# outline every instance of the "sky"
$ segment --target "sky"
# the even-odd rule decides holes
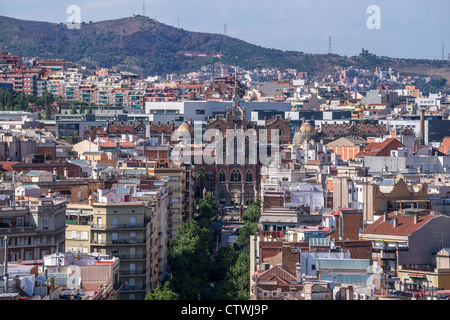
[[[72,13],[66,11],[69,6],[78,5],[82,22],[94,22],[128,17],[134,14],[144,14],[165,24],[191,31],[223,34],[265,47],[279,49],[321,54],[329,52],[329,41],[331,36],[331,53],[350,56],[359,54],[363,48],[374,54],[397,58],[442,59],[442,44],[444,44],[444,59],[450,52],[450,25],[448,21],[448,15],[450,11],[450,1],[446,0],[282,0],[230,0],[224,1],[210,0],[55,0],[0,0],[0,15],[19,19],[65,23]]]

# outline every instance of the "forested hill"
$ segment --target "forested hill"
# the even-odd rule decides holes
[[[364,68],[385,67],[393,67],[400,71],[404,69],[412,72],[429,74],[449,70],[448,63],[440,61],[403,59],[395,59],[371,55],[347,57],[323,54],[307,54],[303,52],[278,50],[262,47],[220,34],[193,32],[163,24],[150,18],[137,15],[137,16],[97,22],[82,23],[80,29],[70,29],[63,23],[53,23],[22,20],[0,16],[0,45],[13,54],[19,54],[29,58],[47,59],[52,58],[64,59],[90,67],[98,67],[117,68],[122,71],[134,72],[144,77],[151,75],[163,75],[171,73],[185,73],[198,70],[200,66],[210,63],[211,58],[186,57],[183,53],[210,53],[214,50],[222,55],[220,62],[231,65],[235,64],[237,55],[239,66],[249,69],[267,67],[277,67],[292,68],[315,75],[324,75],[330,72],[336,67],[343,67],[353,65]]]

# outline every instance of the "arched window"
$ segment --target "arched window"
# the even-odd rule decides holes
[[[226,192],[225,190],[221,190],[219,194],[219,201],[222,205],[223,204],[226,202]]]
[[[238,170],[233,170],[230,175],[230,181],[242,181],[242,176],[240,171]]]
[[[251,171],[249,171],[251,170],[247,171],[246,177],[246,181],[249,182],[253,181],[253,175]]]
[[[226,180],[226,176],[224,171],[222,170],[219,174],[219,181],[224,181]]]

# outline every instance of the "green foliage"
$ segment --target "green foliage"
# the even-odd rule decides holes
[[[51,118],[51,114],[49,106],[47,106],[45,111],[44,118],[46,120],[50,120]]]
[[[225,280],[227,272],[236,261],[237,253],[233,246],[224,246],[219,249],[214,259],[214,263],[212,267],[211,275],[210,280],[212,282],[216,282]]]
[[[239,229],[237,238],[236,239],[236,244],[239,249],[244,249],[248,250],[250,243],[250,237],[251,235],[255,235],[258,229],[258,223],[252,222],[247,222]]]
[[[179,295],[171,290],[169,282],[165,282],[164,284],[158,284],[157,288],[155,289],[150,290],[146,296],[145,295],[145,300],[177,300],[179,299]]]
[[[170,270],[172,274],[171,285],[175,293],[178,293],[181,300],[189,300],[198,299],[198,295],[203,295],[207,286],[211,268],[211,257],[207,248],[207,244],[209,239],[209,230],[200,226],[196,221],[183,223],[178,230],[177,238],[170,244],[168,257]]]
[[[427,96],[431,93],[435,93],[442,92],[443,94],[448,93],[450,93],[450,89],[447,86],[447,79],[440,77],[442,78],[432,79],[427,82],[424,80],[420,79],[415,81],[415,86],[422,91],[423,95]]]
[[[59,138],[73,145],[80,142],[81,140],[81,138],[80,137],[72,136],[59,136]]]
[[[249,252],[245,250],[240,250],[236,262],[230,269],[227,274],[228,283],[226,293],[227,291],[227,298],[231,300],[249,300],[250,282],[250,257]]]
[[[209,194],[206,194],[196,205],[196,213],[198,214],[195,219],[202,227],[209,228],[211,224],[211,220],[216,216],[218,208],[217,201],[217,200],[213,195]]]
[[[51,105],[54,101],[55,100],[54,96],[47,90],[43,92],[41,96],[37,98],[36,103],[36,105],[44,107]]]
[[[243,218],[244,222],[257,223],[259,220],[261,213],[260,205],[258,199],[258,202],[251,202],[247,207],[243,214]]]

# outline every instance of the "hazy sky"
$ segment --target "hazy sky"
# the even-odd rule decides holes
[[[442,55],[442,43],[444,42],[445,59],[450,51],[450,24],[449,20],[450,0],[275,0],[229,0],[225,1],[209,0],[145,0],[145,15],[172,26],[179,26],[190,31],[217,33],[224,34],[226,25],[226,35],[255,44],[275,49],[301,51],[311,53],[328,53],[329,35],[331,37],[333,53],[349,56],[359,54],[362,47],[380,56],[441,59]],[[65,22],[71,14],[66,12],[69,5],[79,5],[82,20],[86,22],[115,19],[143,13],[143,0],[49,0],[45,1],[27,0],[0,0],[0,15],[21,19],[54,22]],[[380,9],[379,22],[380,29],[369,29],[366,21],[375,22],[379,20],[373,20],[374,11],[367,13],[367,8],[374,4]]]

